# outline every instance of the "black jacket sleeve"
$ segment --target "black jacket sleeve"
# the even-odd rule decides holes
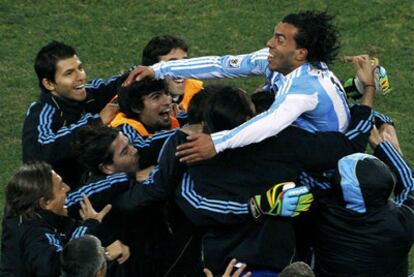
[[[148,137],[143,136],[136,130],[131,126],[127,124],[123,124],[118,127],[124,135],[128,138],[132,145],[138,149],[140,157],[139,163],[141,168],[146,168],[152,165],[157,165],[160,154],[161,149],[168,138],[176,133],[176,129],[168,131],[161,132]]]
[[[406,205],[407,207],[412,209],[414,215],[414,183],[413,172],[411,168],[401,155],[390,142],[384,141],[377,146],[373,154],[386,163],[394,173],[397,179],[394,191],[395,202],[399,205]]]
[[[122,172],[111,175],[99,177],[95,176],[91,176],[91,181],[70,192],[67,197],[65,203],[70,217],[80,219],[79,211],[80,209],[80,203],[83,199],[83,195],[87,195],[96,212],[102,210],[106,205],[111,203],[119,195],[131,188],[136,182],[131,175]]]
[[[113,76],[107,80],[99,79],[93,80],[89,82],[84,86],[87,91],[89,96],[86,107],[86,111],[92,113],[99,113],[105,106],[109,102],[117,95],[117,89],[128,76],[129,72],[119,75]]]
[[[397,181],[394,190],[394,201],[399,209],[395,211],[398,215],[398,221],[404,226],[410,246],[414,241],[414,181],[412,168],[408,164],[403,158],[402,156],[391,143],[384,141],[377,146],[373,154],[386,163],[394,173],[397,179]]]

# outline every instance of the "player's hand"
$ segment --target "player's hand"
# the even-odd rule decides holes
[[[222,277],[240,277],[246,267],[246,264],[242,264],[232,275],[232,272],[237,262],[237,260],[236,259],[232,259],[228,265]],[[213,277],[213,275],[211,271],[209,269],[205,268],[203,270],[205,274],[206,277]],[[251,272],[248,272],[241,276],[246,277],[247,277],[251,276]]]
[[[119,105],[114,103],[109,103],[101,110],[100,115],[101,120],[104,125],[108,125],[113,119],[119,111]]]
[[[304,186],[297,187],[293,182],[286,182],[284,183],[276,184],[264,194],[254,196],[250,198],[249,205],[252,216],[256,219],[260,219],[264,213],[266,215],[276,216],[293,217],[299,215],[301,212],[308,211],[313,201],[313,196],[308,187]]]
[[[150,67],[146,66],[138,66],[132,71],[130,73],[127,78],[123,83],[122,86],[127,86],[131,84],[135,81],[140,81],[145,79],[146,78],[153,79],[155,75],[155,74],[154,70]]]
[[[374,90],[375,88],[374,73],[375,65],[372,64],[368,55],[360,55],[356,56],[345,56],[344,59],[345,62],[348,62],[353,64],[357,74],[358,79],[362,82],[364,86],[367,85],[374,85]]]
[[[216,152],[210,135],[204,134],[192,134],[187,137],[187,142],[178,146],[177,145],[177,149],[176,156],[178,156],[180,162],[184,162],[191,163],[207,159],[214,157],[217,153]]]
[[[110,244],[109,246],[105,247],[105,256],[106,260],[110,261],[117,260],[118,264],[120,264],[124,263],[128,259],[130,255],[130,251],[129,247],[118,240],[117,240]]]
[[[106,205],[100,212],[96,212],[87,196],[84,193],[83,198],[83,199],[80,203],[81,208],[79,211],[80,217],[84,220],[90,219],[94,219],[102,223],[102,219],[108,214],[112,207],[110,204]]]

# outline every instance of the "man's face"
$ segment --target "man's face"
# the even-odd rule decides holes
[[[65,202],[67,195],[67,194],[70,190],[70,188],[67,184],[63,182],[62,178],[56,173],[52,170],[52,178],[53,194],[53,198],[46,201],[44,206],[43,208],[52,212],[59,215],[66,216],[67,216],[67,210],[65,206]]]
[[[275,26],[273,36],[268,40],[267,45],[269,49],[268,63],[271,70],[279,72],[286,75],[304,63],[297,62],[297,57],[298,51],[294,37],[298,30],[295,26],[287,23],[280,23]]]
[[[116,138],[112,143],[110,147],[113,154],[113,164],[109,165],[113,173],[122,172],[135,173],[139,168],[139,157],[138,150],[131,144],[126,136],[120,132]]]
[[[170,116],[169,115],[171,103],[171,97],[163,90],[159,91],[153,92],[143,97],[143,109],[139,111],[139,119],[142,123],[155,131],[165,130],[170,128],[171,124]]]
[[[176,78],[178,79],[167,79],[166,82],[169,93],[173,96],[171,97],[182,95],[184,94],[185,82],[185,80],[181,78]],[[167,61],[184,59],[188,58],[188,53],[183,50],[179,48],[174,48],[167,54],[159,57],[159,61]]]
[[[86,92],[85,88],[86,78],[86,74],[81,62],[75,54],[72,58],[63,59],[58,61],[56,66],[55,81],[50,83],[51,87],[47,87],[53,95],[81,102],[86,99]]]

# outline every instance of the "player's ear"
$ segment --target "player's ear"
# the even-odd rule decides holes
[[[298,48],[300,49],[295,49],[296,53],[295,57],[297,61],[301,62],[305,62],[307,59],[308,54],[308,50],[305,48]]]
[[[105,164],[101,163],[100,165],[99,163],[99,168],[101,172],[107,175],[111,175],[115,173],[114,167],[113,164]]]
[[[41,80],[43,86],[49,91],[54,91],[55,89],[55,83],[51,81],[46,78],[43,78],[42,81]]]

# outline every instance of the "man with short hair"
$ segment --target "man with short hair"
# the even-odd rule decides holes
[[[105,248],[101,246],[101,241],[96,237],[92,235],[84,235],[86,236],[79,237],[67,243],[63,249],[60,256],[61,268],[62,277],[100,277],[106,276],[107,268],[107,261],[112,261],[116,259],[119,264],[124,263],[129,257],[129,247],[118,240],[115,241]]]
[[[348,106],[343,88],[336,76],[328,69],[327,64],[332,63],[338,52],[339,46],[337,30],[332,24],[333,17],[324,12],[309,11],[286,15],[275,27],[273,36],[268,40],[266,48],[247,55],[197,58],[181,61],[162,62],[151,67],[138,67],[129,76],[126,83],[130,82],[139,74],[137,80],[150,76],[160,80],[166,77],[198,78],[237,77],[241,76],[264,75],[268,78],[268,83],[265,89],[277,92],[274,103],[266,112],[260,114],[238,127],[231,130],[226,130],[209,135],[203,134],[189,135],[189,143],[178,147],[178,154],[182,161],[193,162],[211,157],[225,149],[235,148],[261,141],[269,137],[277,134],[289,125],[293,124],[309,131],[337,131],[344,132],[348,127],[350,116]]]
[[[60,256],[61,264],[61,277],[104,277],[106,273],[106,262],[104,250],[99,239],[90,235],[86,235],[76,239],[66,244]]]
[[[188,47],[185,41],[180,38],[168,35],[156,36],[151,39],[144,48],[142,55],[142,65],[146,66],[150,66],[162,61],[168,61],[186,59],[188,58]],[[203,82],[198,80],[193,79],[171,78],[167,78],[166,81],[167,88],[172,97],[173,103],[178,104],[178,112],[187,112],[190,101],[194,95],[203,89]]]
[[[124,76],[115,76],[105,81],[99,79],[86,83],[87,76],[83,65],[74,48],[61,42],[53,41],[41,48],[36,57],[35,68],[41,90],[39,99],[30,106],[26,114],[22,134],[22,142],[23,162],[38,160],[45,161],[51,164],[54,169],[72,188],[78,185],[83,170],[76,160],[70,145],[73,135],[80,126],[95,124],[108,124],[118,111],[117,105],[109,103],[116,93],[117,84],[124,79]]]

